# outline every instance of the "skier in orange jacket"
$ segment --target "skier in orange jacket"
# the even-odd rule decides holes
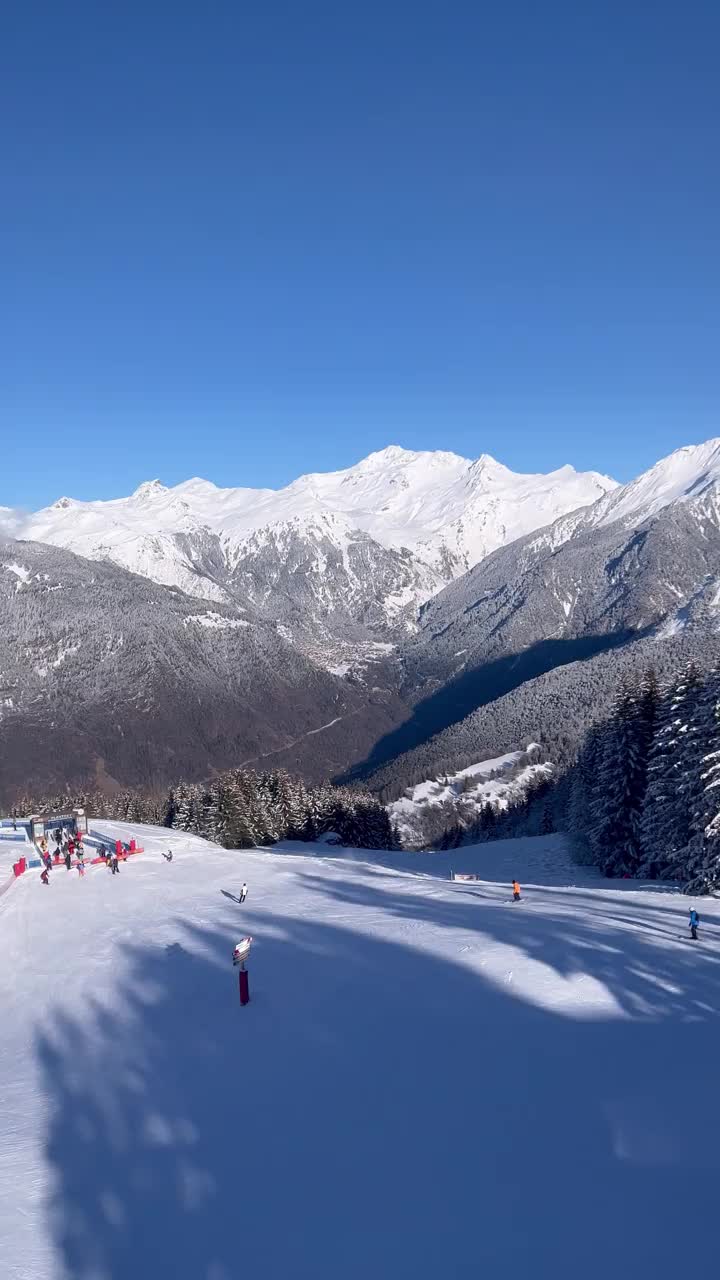
[[[520,886],[517,880],[515,878],[512,883],[513,899],[516,902],[520,900],[521,896]]]

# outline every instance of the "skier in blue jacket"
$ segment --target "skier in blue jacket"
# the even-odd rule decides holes
[[[693,940],[697,940],[698,935],[697,931],[700,918],[696,909],[690,907],[689,916],[689,926],[691,933],[691,937]]]

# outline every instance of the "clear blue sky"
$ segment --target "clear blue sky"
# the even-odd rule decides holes
[[[411,0],[204,0],[127,0],[122,4],[28,1],[5,8],[0,31],[0,110],[3,121],[0,340],[1,503],[39,506],[65,492],[81,497],[118,495],[157,475],[169,484],[199,473],[221,484],[281,485],[303,471],[343,466],[386,444],[491,453],[517,469],[548,469],[567,461],[629,477],[677,445],[720,434],[720,81],[718,0],[639,3],[632,0]]]

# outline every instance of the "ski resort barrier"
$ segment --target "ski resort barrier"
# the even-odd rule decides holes
[[[97,847],[104,845],[109,852],[116,851],[118,843],[120,843],[122,852],[118,851],[118,855],[124,859],[133,855],[144,852],[144,848],[137,844],[136,838],[132,838],[127,843],[103,834],[97,830],[93,830],[86,839],[90,841]],[[98,857],[90,860],[92,864],[102,863],[105,859]]]
[[[4,884],[0,884],[0,897],[7,893],[17,879],[27,871],[44,867],[44,862],[37,845],[29,843],[24,832],[20,832],[9,834],[3,822],[0,826],[3,841],[14,838],[19,843],[32,848],[34,856],[29,857],[24,855],[12,864],[12,873]],[[118,855],[125,860],[130,856],[144,852],[144,848],[138,844],[134,837],[127,843],[96,833],[84,836],[84,846],[97,848],[104,844],[109,854],[115,851],[117,844],[121,844],[122,852]],[[84,861],[92,865],[106,864],[106,858],[98,856]],[[53,853],[51,857],[53,866],[63,865],[64,857]],[[71,865],[77,867],[77,858],[73,858]]]

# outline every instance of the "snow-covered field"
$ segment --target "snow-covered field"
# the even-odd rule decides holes
[[[398,826],[405,847],[424,846],[426,838],[423,828],[423,819],[431,809],[449,806],[457,810],[456,816],[477,817],[485,803],[503,810],[515,798],[524,793],[535,778],[549,775],[552,771],[552,763],[541,760],[542,746],[530,743],[524,752],[516,751],[476,763],[455,773],[429,779],[409,788],[405,795],[387,806],[391,819]],[[519,762],[530,757],[536,757],[521,767]],[[448,826],[453,820],[449,809]]]
[[[648,1277],[659,1280],[714,1267],[720,1130],[716,1080],[720,1049],[720,906],[701,900],[701,941],[686,940],[687,899],[666,890],[605,881],[569,865],[560,837],[510,842],[434,855],[315,854],[299,844],[273,852],[227,852],[179,834],[102,822],[103,833],[140,836],[147,850],[113,877],[103,868],[52,872],[49,888],[29,872],[0,901],[1,1064],[0,1085],[0,1277],[14,1280],[233,1280],[237,1277],[406,1280]],[[256,939],[249,963],[252,1004],[240,1009],[231,948],[248,931]],[[478,884],[450,883],[449,870],[483,874]],[[523,902],[508,901],[511,875],[523,882]],[[233,900],[244,878],[251,890],[245,907]],[[170,843],[176,856],[170,865],[159,854]]]

